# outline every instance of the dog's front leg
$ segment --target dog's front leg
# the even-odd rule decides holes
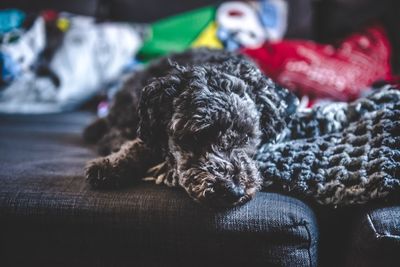
[[[175,172],[175,160],[170,154],[166,156],[165,161],[152,167],[147,170],[146,177],[143,179],[146,181],[153,181],[157,184],[164,184],[170,187],[175,187],[179,185],[178,177],[177,176]]]
[[[96,160],[89,161],[85,169],[85,174],[88,181],[94,188],[113,188],[122,186],[133,180],[142,178],[148,168],[157,162],[157,154],[140,139],[138,138],[134,140],[126,142],[119,151],[108,156],[95,159]]]

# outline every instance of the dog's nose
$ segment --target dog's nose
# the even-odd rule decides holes
[[[245,195],[245,192],[243,188],[236,186],[232,186],[234,187],[230,187],[226,188],[226,191],[224,195],[226,200],[229,202],[235,202],[237,201]]]
[[[246,195],[245,190],[244,188],[231,182],[227,181],[222,181],[215,184],[213,198],[213,205],[226,206],[230,206],[235,203],[239,201],[240,199]]]

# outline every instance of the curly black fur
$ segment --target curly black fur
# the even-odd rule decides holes
[[[181,53],[171,54],[170,56],[161,58],[152,62],[145,69],[136,71],[125,81],[121,89],[115,96],[108,116],[95,121],[86,128],[83,135],[86,142],[91,143],[97,143],[99,154],[106,155],[118,151],[123,143],[136,137],[139,120],[138,111],[137,113],[143,87],[148,84],[151,80],[159,77],[163,77],[176,67],[174,64],[178,64],[182,66],[209,64],[219,64],[229,58],[235,65],[234,61],[244,60],[243,56],[235,54],[233,59],[231,58],[233,54],[226,51],[202,49],[191,50]]]
[[[151,80],[142,90],[138,116],[139,123],[137,140],[128,142],[117,152],[105,158],[96,160],[88,165],[87,176],[91,184],[99,187],[119,183],[131,176],[137,176],[156,163],[161,163],[152,170],[158,178],[171,185],[181,185],[193,199],[211,205],[225,206],[241,203],[251,198],[259,188],[262,181],[254,158],[259,143],[274,142],[286,125],[285,120],[296,109],[297,99],[285,89],[279,87],[261,73],[250,61],[234,53],[201,49],[189,51],[181,55],[175,55],[168,59],[162,59],[150,67],[151,75],[159,66],[163,75]],[[126,107],[133,109],[136,104],[132,105],[119,106],[122,100],[117,99],[123,94],[135,94],[136,100],[138,88],[124,89],[118,96],[110,116],[100,123],[111,125],[103,140],[115,131],[120,132],[124,129],[116,121],[115,114],[122,113],[130,119],[122,119],[132,123],[134,110],[126,111]],[[138,156],[138,142],[149,149],[143,149],[146,155]],[[136,124],[128,125],[132,133]],[[133,137],[119,134],[125,138]]]
[[[385,196],[400,189],[400,121],[400,92],[391,88],[385,88],[352,103],[334,103],[316,107],[306,112],[296,112],[298,101],[296,97],[267,78],[246,58],[227,52],[202,49],[189,51],[160,60],[130,79],[117,98],[109,116],[96,122],[86,130],[86,136],[101,138],[100,146],[118,150],[109,156],[91,161],[86,168],[87,179],[94,187],[109,188],[142,177],[172,186],[181,186],[194,200],[213,206],[230,206],[246,202],[262,187],[269,189],[275,188],[306,198],[312,198],[323,204],[343,205],[364,203],[368,200]]]

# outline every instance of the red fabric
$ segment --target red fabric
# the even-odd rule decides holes
[[[326,98],[327,97],[343,101],[352,100],[358,97],[363,89],[378,80],[392,80],[392,72],[390,63],[391,47],[385,31],[381,26],[376,25],[368,28],[363,32],[353,34],[341,42],[339,46],[325,45],[309,41],[286,40],[274,43],[268,42],[259,48],[242,50],[243,53],[253,58],[263,71],[270,77],[280,84],[302,95],[308,95],[312,97]]]
[[[54,10],[48,9],[50,10],[43,10],[41,13],[42,16],[46,22],[50,22],[56,20],[58,17],[58,12]]]

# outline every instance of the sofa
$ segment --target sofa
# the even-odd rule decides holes
[[[0,266],[398,266],[400,262],[400,202],[396,199],[373,202],[366,206],[339,209],[323,207],[282,194],[271,192],[259,192],[253,200],[242,206],[224,210],[214,210],[198,205],[188,198],[184,191],[141,181],[125,189],[106,191],[97,191],[90,188],[84,179],[83,170],[86,161],[97,156],[95,147],[85,144],[82,139],[82,130],[95,116],[93,112],[80,110],[73,112],[43,115],[0,115]],[[141,1],[94,1],[61,1],[56,8],[116,19],[127,19],[127,7],[141,7]],[[320,29],[312,27],[316,18],[324,19],[317,11],[332,10],[329,6],[342,1],[319,1],[315,3],[302,0],[302,7],[313,8],[306,22],[303,16],[292,16],[300,21],[292,22],[291,36],[318,39]],[[139,21],[168,15],[172,13],[214,2],[200,1],[171,2],[170,7],[156,11],[147,17],[138,11],[129,19]],[[23,8],[34,8],[25,1],[15,1],[9,5],[19,5]],[[51,6],[52,1],[37,1],[36,8]],[[151,0],[144,4],[143,8],[157,1]]]

